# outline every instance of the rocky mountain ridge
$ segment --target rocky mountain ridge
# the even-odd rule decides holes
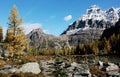
[[[96,5],[91,6],[88,10],[87,8],[87,10],[85,14],[84,14],[78,19],[74,22],[72,22],[74,23],[68,26],[68,27],[61,35],[67,34],[68,35],[74,34],[75,33],[82,29],[83,30],[93,28],[102,28],[103,29],[108,28],[112,26],[117,22],[120,17],[120,8],[114,8],[114,7],[107,9],[109,10],[104,11],[100,10],[102,9],[100,8]]]
[[[75,45],[82,44],[90,42],[92,42],[97,39],[100,39],[102,34],[104,30],[111,27],[115,25],[115,23],[119,20],[120,16],[120,8],[115,8],[113,7],[105,11],[102,11],[101,8],[100,8],[96,5],[91,6],[88,10],[87,8],[87,10],[85,14],[84,14],[72,24],[68,26],[68,28],[60,35],[65,35],[69,36],[69,41],[70,45],[74,46]]]
[[[47,34],[46,34],[41,30],[43,29],[37,28],[39,29],[35,29],[30,32],[27,36],[29,39],[29,43],[28,41],[29,45],[28,43],[29,46],[33,46],[33,47],[38,49],[39,50],[43,48],[47,49],[52,48],[57,49],[61,49],[66,46],[66,47],[70,47],[68,41],[67,43],[67,39],[66,36],[64,36],[58,37],[53,35]]]
[[[87,9],[86,13],[82,15],[79,19],[74,22],[72,23],[74,24],[69,25],[67,29],[58,37],[53,35],[46,34],[40,29],[35,29],[32,31],[27,35],[29,39],[29,45],[34,47],[38,49],[45,48],[47,49],[52,48],[59,49],[57,48],[61,49],[65,47],[76,46],[76,45],[85,43],[92,42],[97,39],[101,38],[101,36],[103,32],[106,28],[110,28],[112,25],[113,27],[116,22],[117,22],[120,17],[120,8],[113,8],[113,7],[105,11],[103,11],[96,5],[91,6],[89,9]]]

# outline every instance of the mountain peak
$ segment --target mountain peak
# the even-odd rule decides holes
[[[101,11],[100,7],[96,5],[92,5],[88,10],[87,8],[87,14],[94,13],[99,13]]]
[[[41,32],[39,33],[44,33],[42,29],[40,28],[36,28],[38,29],[34,29],[29,33]]]
[[[106,28],[108,28],[112,26],[117,22],[120,17],[120,8],[116,8],[112,7],[109,9],[105,11],[102,11],[100,7],[96,5],[94,5],[90,6],[87,10],[86,13],[82,15],[79,19],[74,22],[72,23],[74,24],[69,25],[69,26],[66,31],[65,31],[61,34],[71,34],[69,35],[74,34],[80,30],[84,30],[96,28],[101,28],[102,30]]]
[[[105,17],[103,13],[104,13],[99,6],[95,5],[92,5],[89,9],[88,8],[86,12],[82,17],[81,15],[80,20],[86,21],[86,20],[90,19],[97,20],[101,20],[105,19]]]
[[[105,14],[107,19],[113,23],[117,22],[119,18],[119,16],[118,9],[113,7],[112,7],[108,9]]]
[[[95,11],[99,11],[100,9],[100,7],[96,5],[92,5],[88,10],[90,11],[90,10],[94,12]]]
[[[91,8],[95,8],[100,6],[94,4],[94,5],[91,6]]]

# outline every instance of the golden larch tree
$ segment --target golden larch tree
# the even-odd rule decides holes
[[[13,7],[10,13],[9,19],[10,23],[9,21],[9,27],[8,27],[6,36],[5,40],[7,48],[8,49],[10,54],[12,57],[16,54],[22,52],[26,47],[27,41],[27,37],[26,37],[24,32],[24,28],[19,26],[22,22],[23,19],[18,19],[18,14],[19,16],[16,6],[13,6]]]

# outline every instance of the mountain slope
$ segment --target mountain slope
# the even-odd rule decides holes
[[[115,24],[116,25],[112,27],[105,30],[104,31],[101,37],[101,39],[107,38],[107,39],[111,37],[114,33],[116,35],[120,34],[120,18],[119,21]]]
[[[106,11],[102,11],[98,6],[94,5],[92,6],[88,9],[87,9],[86,13],[82,15],[79,19],[74,22],[72,22],[74,23],[68,26],[68,27],[61,35],[67,34],[70,35],[69,33],[70,31],[73,35],[74,33],[74,29],[76,32],[76,29],[82,28],[86,28],[84,27],[89,28],[108,28],[114,25],[118,20],[120,16],[120,8],[116,8],[116,9],[112,7],[113,8],[110,8]]]
[[[115,26],[114,25],[118,20],[120,17],[120,8],[112,8],[114,7],[107,9],[109,10],[104,11],[100,10],[102,9],[98,7],[99,6],[94,5],[92,6],[88,9],[87,9],[86,13],[82,15],[79,19],[74,22],[72,22],[74,23],[68,26],[68,28],[60,35],[68,35],[69,37],[69,41],[70,45],[72,45],[82,43],[91,42],[95,40],[95,39],[99,39],[101,36],[104,30],[111,27],[111,26]]]
[[[37,49],[40,50],[43,48],[47,49],[51,48],[56,49],[61,49],[65,46],[69,47],[69,42],[68,44],[67,40],[65,36],[57,37],[52,35],[46,34],[42,31],[43,30],[39,28],[37,29],[32,30],[32,31],[27,35],[29,39],[29,43],[28,41],[29,44],[27,45],[32,46]]]

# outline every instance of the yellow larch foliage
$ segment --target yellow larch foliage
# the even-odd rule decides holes
[[[7,32],[5,40],[6,45],[5,43],[5,45],[7,49],[8,49],[10,54],[12,55],[10,56],[15,56],[13,55],[19,52],[22,52],[26,47],[27,42],[27,38],[24,32],[24,28],[23,27],[19,27],[19,26],[22,22],[22,19],[18,19],[19,14],[18,13],[16,6],[13,6],[12,10],[11,10],[9,18],[8,18],[10,22],[9,23],[9,29],[8,27]]]
[[[10,14],[9,18],[8,18],[13,26],[20,25],[22,23],[23,19],[18,19],[19,14],[17,10],[17,7],[14,5],[10,13]]]
[[[24,33],[22,29],[24,28],[19,27],[17,28],[16,29],[17,34],[15,36],[12,32],[8,31],[7,35],[8,34],[6,41],[7,42],[6,45],[11,55],[13,55],[20,51],[22,52],[26,47],[27,42],[27,38]],[[13,28],[12,28],[7,29],[12,31]],[[9,34],[9,32],[10,32],[10,33]]]

